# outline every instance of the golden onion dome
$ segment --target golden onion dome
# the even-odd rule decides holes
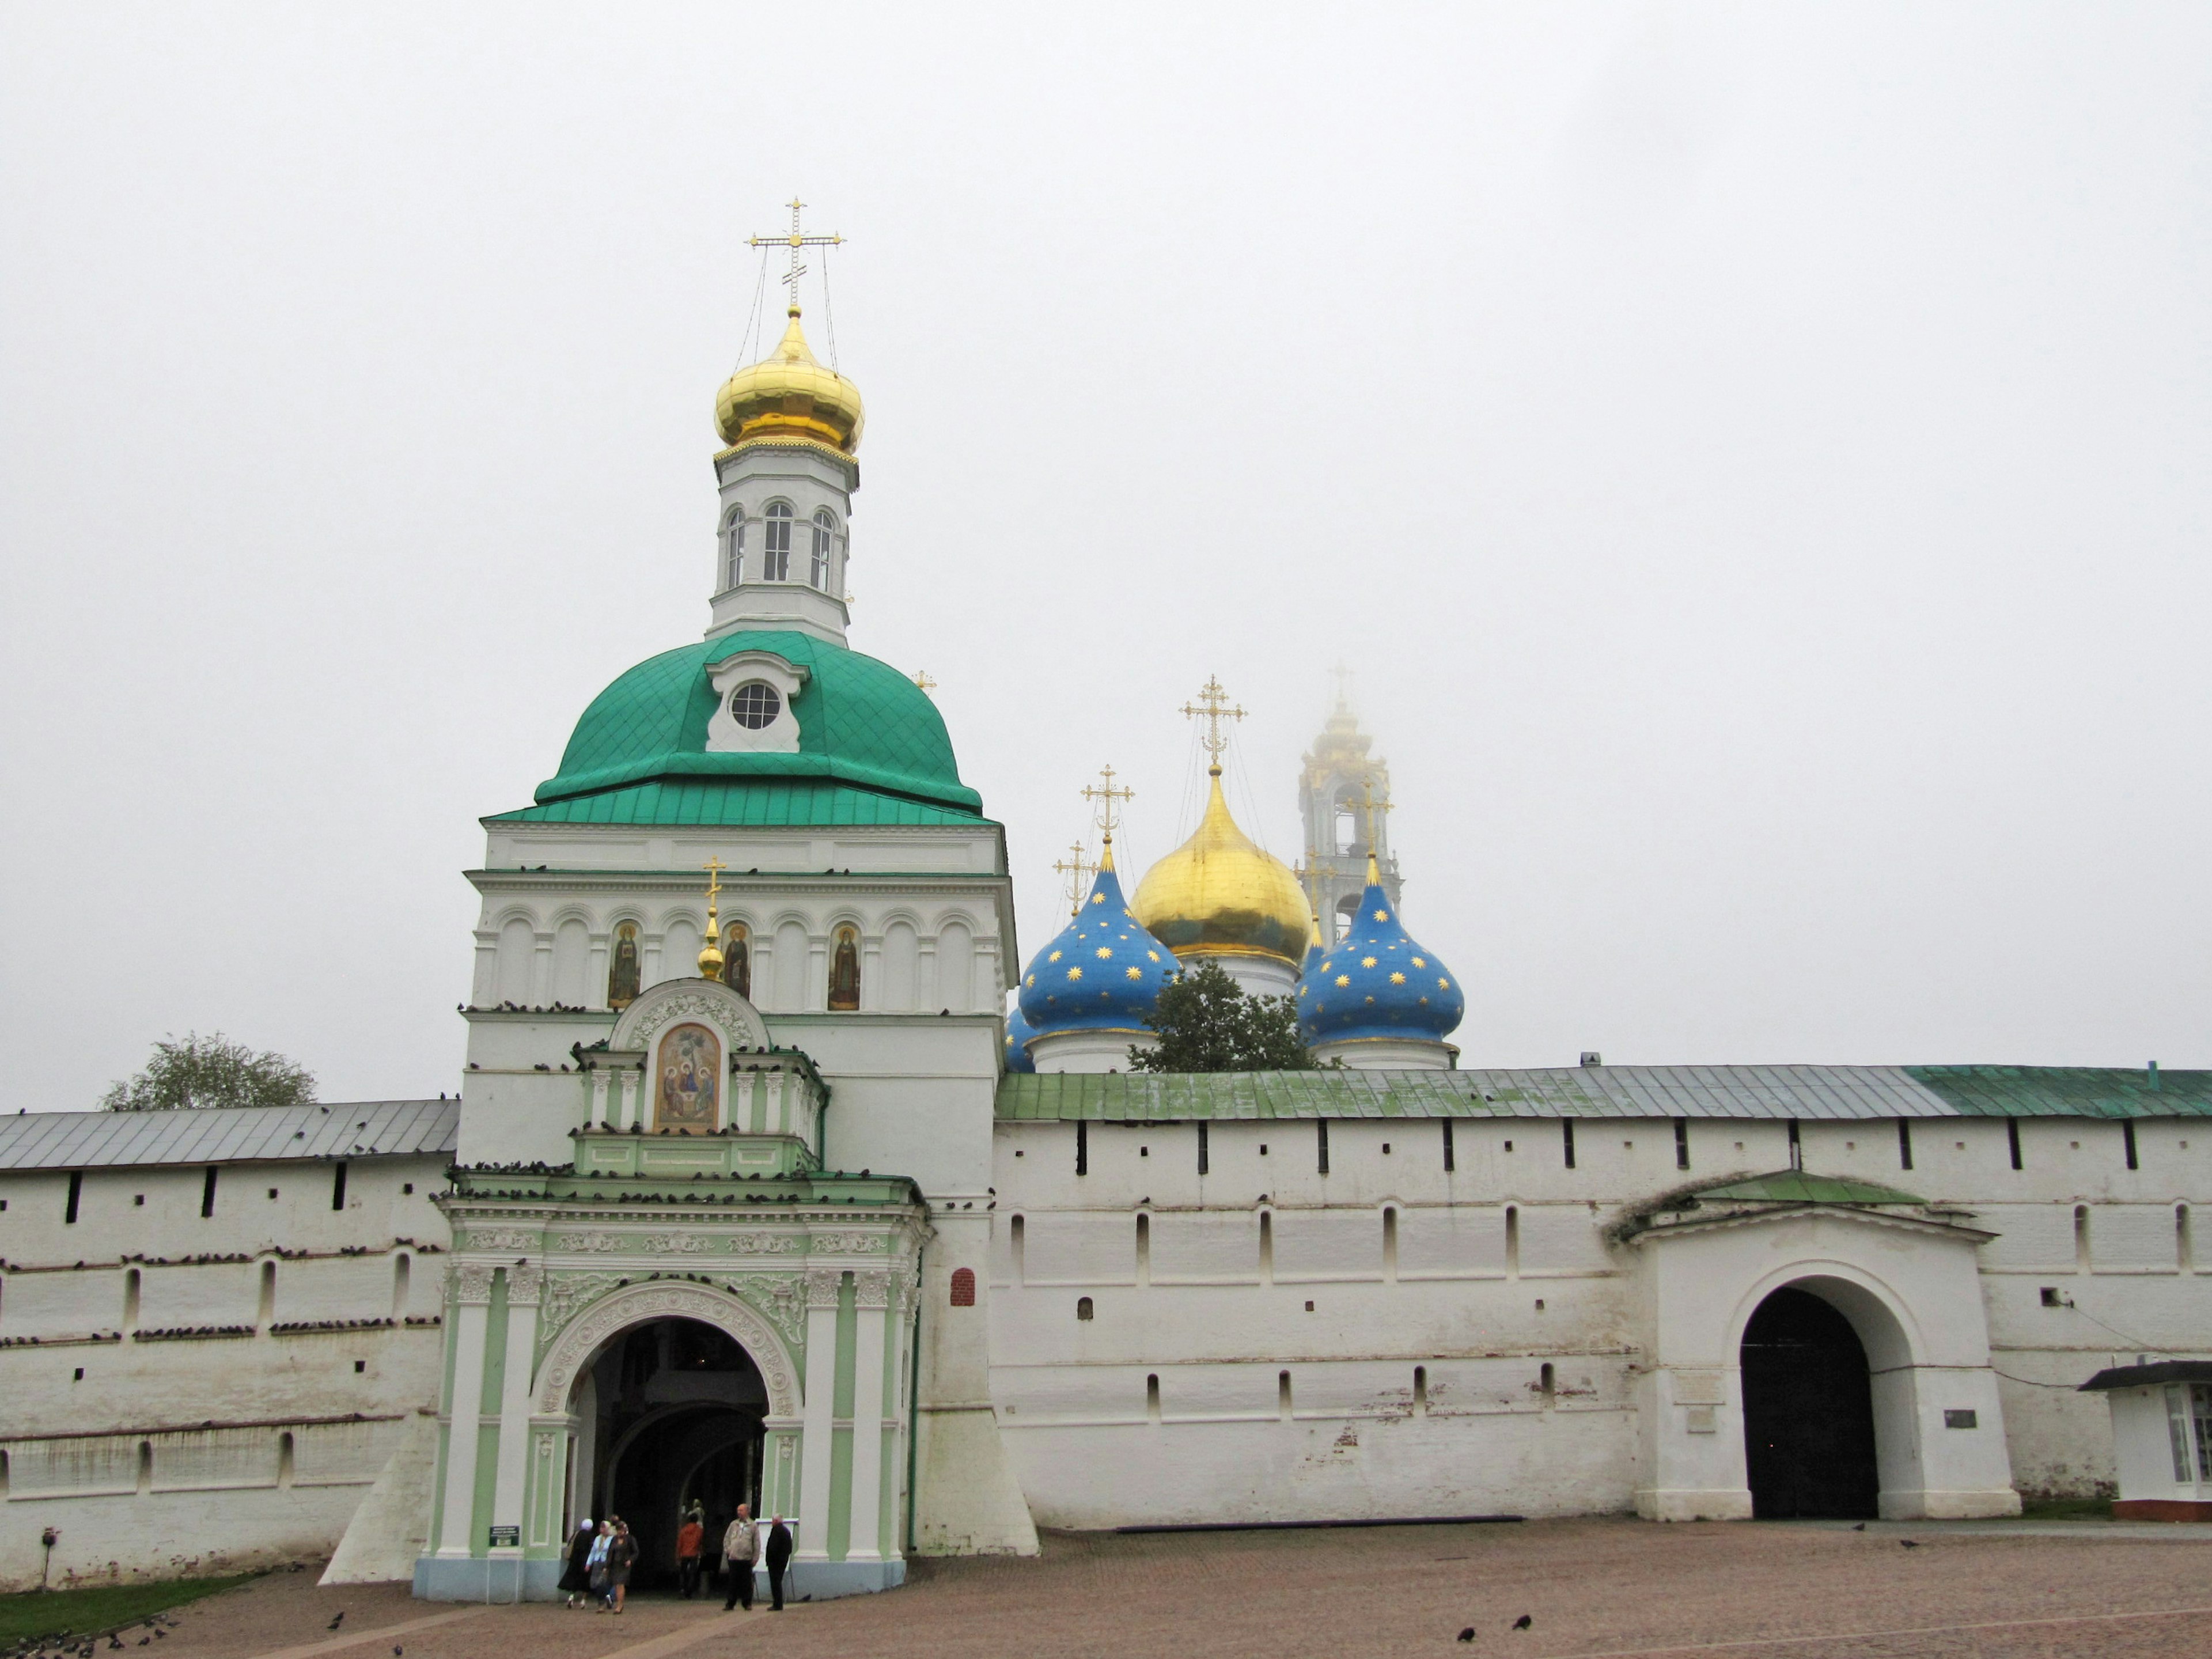
[[[816,360],[801,330],[798,307],[789,309],[789,324],[777,348],[766,360],[735,372],[720,387],[715,404],[716,425],[723,441],[730,447],[767,440],[798,440],[822,444],[849,456],[856,452],[864,424],[864,407],[855,384]]]
[[[1253,842],[1236,824],[1226,805],[1218,767],[1210,769],[1210,796],[1201,824],[1188,842],[1155,864],[1140,881],[1131,908],[1136,921],[1180,957],[1245,955],[1276,957],[1297,968],[1314,934],[1308,897],[1290,870]]]

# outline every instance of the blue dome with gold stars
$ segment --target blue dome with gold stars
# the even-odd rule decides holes
[[[1027,1044],[1036,1032],[1023,1015],[1018,1003],[1007,1012],[1005,1060],[1006,1070],[1010,1073],[1033,1073],[1035,1070],[1034,1061],[1028,1053]]]
[[[1296,996],[1302,1031],[1309,1044],[1379,1039],[1441,1040],[1460,1024],[1465,1011],[1464,997],[1455,976],[1431,953],[1405,932],[1381,887],[1378,872],[1370,857],[1368,880],[1359,909],[1346,935],[1328,948],[1303,977]]]
[[[1024,975],[1018,1002],[1019,1014],[1036,1036],[1060,1030],[1124,1030],[1141,1033],[1164,981],[1178,968],[1175,956],[1133,918],[1114,870],[1109,842],[1089,896],[1066,928],[1032,960]]]

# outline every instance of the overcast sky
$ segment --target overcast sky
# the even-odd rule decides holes
[[[304,1060],[331,1098],[431,1095],[457,1082],[484,814],[527,804],[591,696],[634,661],[700,636],[713,568],[712,398],[746,333],[760,264],[743,244],[797,191],[831,231],[837,356],[869,406],[853,543],[854,646],[934,678],[965,776],[1008,830],[1024,954],[1058,925],[1051,861],[1085,823],[1077,789],[1106,761],[1137,787],[1122,860],[1132,876],[1187,833],[1194,756],[1179,707],[1214,672],[1249,711],[1232,762],[1248,829],[1296,860],[1295,774],[1340,659],[1393,774],[1407,924],[1468,985],[1464,1063],[1885,1061],[2209,1065],[2208,418],[2212,398],[2212,8],[1993,6],[900,8],[7,6],[0,43],[0,594],[5,641],[1,1006],[14,1105],[87,1107],[165,1033],[217,1030]]]

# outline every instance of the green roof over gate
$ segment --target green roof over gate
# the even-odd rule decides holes
[[[659,781],[559,799],[498,815],[486,822],[763,827],[867,825],[983,825],[991,822],[977,814],[836,784],[698,779]]]
[[[1691,1196],[1698,1200],[1874,1205],[1924,1206],[1924,1199],[1873,1182],[1814,1174],[1801,1170],[1783,1170],[1697,1189]]]
[[[981,799],[961,782],[945,722],[928,696],[901,672],[875,659],[793,630],[733,632],[661,653],[625,672],[590,704],[574,728],[556,775],[536,790],[537,806],[500,817],[538,822],[769,823],[903,822],[854,801],[859,793],[884,796],[957,815],[919,822],[975,822]],[[806,683],[791,703],[800,732],[796,753],[708,753],[705,733],[718,702],[707,667],[746,648],[769,652],[806,672]],[[616,793],[629,797],[599,808],[583,803]],[[676,786],[647,793],[637,785]],[[763,792],[757,806],[745,797]]]
[[[2163,1073],[2154,1090],[2142,1071],[2077,1068],[1747,1066],[1607,1066],[1459,1071],[1306,1071],[1195,1074],[1111,1073],[1007,1074],[1000,1084],[995,1112],[1000,1121],[1091,1121],[1109,1122],[1424,1118],[1709,1118],[1822,1121],[2017,1116],[2142,1118],[2212,1115],[2212,1073]]]

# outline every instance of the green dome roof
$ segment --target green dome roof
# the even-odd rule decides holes
[[[737,631],[661,653],[627,671],[593,701],[575,726],[556,775],[534,792],[542,804],[662,778],[832,779],[860,787],[973,812],[981,810],[980,796],[962,784],[944,720],[925,693],[899,671],[878,659],[795,631]],[[708,753],[706,730],[718,702],[706,667],[745,648],[769,651],[805,670],[809,678],[791,706],[801,732],[797,753]]]

